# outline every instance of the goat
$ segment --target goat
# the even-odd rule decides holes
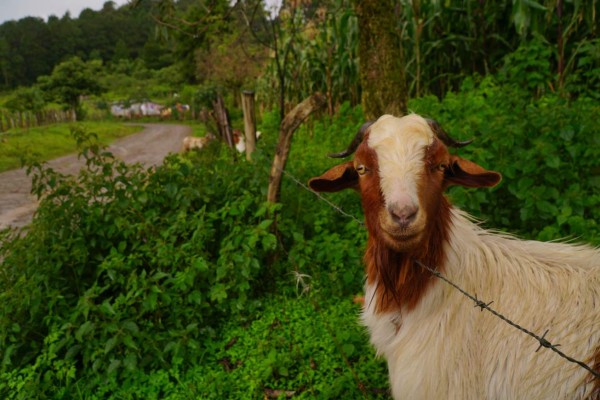
[[[244,134],[240,131],[234,128],[233,133],[233,140],[236,150],[240,153],[244,153],[246,150],[245,138]],[[261,135],[261,131],[256,131],[256,140],[258,140],[259,139]]]
[[[565,353],[597,369],[600,365],[600,251],[589,246],[527,241],[484,229],[464,212],[452,206],[443,193],[448,186],[493,187],[501,181],[501,175],[448,152],[448,147],[461,147],[469,143],[455,141],[434,121],[413,114],[400,118],[387,115],[363,126],[347,150],[331,156],[344,157],[356,152],[353,160],[333,167],[322,175],[311,179],[308,185],[316,192],[333,192],[352,187],[360,192],[369,238],[365,254],[366,278],[362,321],[369,330],[371,343],[387,359],[392,396],[399,399],[600,399],[600,381],[587,371],[549,351],[535,352],[537,342],[489,313],[474,308],[461,293],[433,276],[422,264],[435,268],[467,291],[487,300],[493,300],[496,310],[535,332],[550,330],[549,338]]]
[[[211,133],[210,133],[203,137],[196,137],[188,136],[183,139],[183,143],[182,152],[190,151],[194,149],[199,150],[206,146],[210,141],[215,139],[215,136]]]

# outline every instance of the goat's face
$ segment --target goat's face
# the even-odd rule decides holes
[[[334,167],[321,176],[310,180],[309,185],[314,191],[336,191],[346,188],[354,188],[360,191],[367,224],[371,234],[375,235],[393,250],[400,252],[410,252],[421,246],[439,217],[444,188],[451,184],[459,184],[471,187],[494,186],[502,179],[498,173],[486,170],[474,163],[450,154],[443,141],[457,145],[464,145],[449,138],[434,121],[428,121],[415,114],[401,118],[385,115],[369,126],[364,128],[361,141],[356,150],[354,160]]]

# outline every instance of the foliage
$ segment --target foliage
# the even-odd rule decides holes
[[[358,56],[359,30],[353,3],[346,0],[287,2],[274,14],[267,13],[264,2],[249,0],[236,2],[210,1],[136,0],[131,5],[117,8],[108,1],[100,11],[84,10],[76,20],[69,15],[49,18],[47,23],[38,18],[26,18],[0,24],[0,89],[33,84],[38,77],[49,74],[56,65],[76,55],[85,60],[101,60],[108,69],[126,60],[136,66],[132,71],[105,80],[115,92],[134,92],[132,96],[152,98],[178,90],[182,84],[217,82],[236,92],[243,86],[256,89],[258,101],[268,108],[279,107],[280,119],[288,108],[318,90],[327,96],[330,116],[345,101],[358,105],[362,89],[359,80]],[[527,82],[536,95],[548,90],[574,97],[582,93],[588,96],[597,96],[599,85],[598,28],[599,2],[540,0],[465,1],[461,0],[426,2],[422,1],[394,0],[390,17],[394,19],[393,27],[401,38],[409,94],[416,97],[432,93],[441,98],[446,92],[458,90],[463,79],[475,73],[485,75],[520,66],[534,67],[542,86]],[[139,85],[129,77],[137,71],[149,74],[148,70],[158,71],[150,85]]]
[[[3,274],[0,282],[3,311],[0,321],[0,357],[3,371],[19,371],[2,390],[13,395],[38,397],[39,393],[51,394],[68,387],[84,373],[94,373],[96,378],[87,377],[83,389],[91,390],[116,377],[119,382],[138,369],[151,369],[198,362],[203,341],[217,336],[216,329],[223,315],[233,315],[252,307],[253,286],[266,256],[275,246],[275,237],[268,231],[271,221],[266,216],[271,210],[252,191],[260,187],[250,171],[233,179],[220,171],[193,167],[189,160],[171,156],[158,170],[144,170],[139,166],[127,166],[103,151],[80,131],[75,130],[77,141],[87,143],[82,152],[88,166],[77,178],[65,176],[38,165],[32,166],[35,193],[43,198],[33,222],[24,238],[5,231],[1,253]]]
[[[551,50],[538,35],[530,41],[522,43],[517,50],[505,57],[504,61],[505,63],[501,71],[501,76],[509,82],[526,89],[538,95],[548,90],[551,86],[553,78],[550,67],[551,57]]]
[[[403,33],[403,47],[406,52],[407,70],[412,93],[418,97],[431,92],[441,98],[447,91],[458,90],[463,79],[475,73],[483,75],[496,72],[504,66],[504,57],[534,40],[539,50],[543,43],[543,63],[549,63],[546,72],[552,77],[545,82],[557,90],[565,89],[564,83],[575,71],[573,67],[582,56],[580,50],[597,40],[598,14],[600,6],[597,2],[569,1],[544,1],[522,0],[485,2],[481,1],[457,1],[433,2],[398,0],[402,7],[402,15],[399,19],[399,27]],[[529,63],[536,63],[533,58]]]
[[[247,326],[242,326],[234,322],[226,326],[219,341],[214,342],[199,366],[190,370],[187,375],[188,388],[192,397],[210,399],[236,398],[241,399],[252,399],[265,397],[266,393],[279,393],[294,392],[294,398],[305,399],[323,398],[327,399],[346,398],[387,398],[387,377],[385,363],[376,357],[366,340],[366,332],[357,323],[359,307],[347,298],[330,301],[318,296],[290,297],[278,296],[267,300],[263,311]]]
[[[76,142],[70,134],[71,124],[55,124],[42,127],[25,129],[13,129],[2,134],[0,145],[0,172],[21,167],[23,159],[35,160],[40,162],[45,161],[75,152],[77,148]],[[100,143],[107,144],[113,140],[139,131],[139,127],[123,125],[119,123],[109,122],[78,122],[77,126],[96,132]]]
[[[80,102],[81,97],[87,95],[96,95],[101,93],[103,89],[99,84],[97,77],[101,68],[101,62],[97,61],[84,62],[78,57],[74,57],[61,63],[55,67],[50,76],[43,76],[39,78],[40,87],[55,99],[69,108],[75,110],[78,120],[82,120],[84,116],[83,109]]]
[[[565,90],[570,93],[582,94],[592,98],[597,101],[600,100],[600,38],[587,41],[583,41],[578,45],[576,50],[569,60],[565,68],[568,73],[565,86]]]
[[[38,164],[33,164],[34,190],[42,202],[33,223],[24,231],[0,231],[0,398],[256,398],[293,391],[298,398],[386,397],[386,368],[374,356],[350,299],[363,288],[362,254],[366,237],[358,197],[352,190],[325,196],[340,209],[334,209],[301,185],[334,164],[325,154],[344,148],[364,120],[358,80],[358,21],[350,2],[343,0],[287,2],[278,15],[267,16],[260,1],[136,1],[133,9],[107,2],[101,11],[84,10],[78,18],[25,19],[0,25],[0,88],[29,84],[54,70],[63,79],[41,78],[42,88],[54,91],[61,102],[77,108],[80,94],[97,92],[96,82],[110,91],[100,101],[158,98],[165,103],[183,100],[198,108],[219,91],[234,106],[238,90],[264,69],[254,86],[261,104],[280,109],[262,114],[262,136],[252,164],[241,160],[217,142],[197,153],[169,157],[162,166],[146,170],[117,161],[78,127],[73,128],[87,166],[77,177],[64,176]],[[449,193],[453,203],[485,221],[486,226],[541,240],[568,238],[600,244],[600,140],[595,119],[599,112],[600,62],[597,29],[598,2],[533,0],[423,2],[395,0],[396,31],[401,35],[413,111],[435,118],[455,137],[477,139],[459,153],[505,176],[495,190],[452,188]],[[295,135],[282,186],[281,204],[271,207],[263,203],[280,120],[286,108],[316,91],[327,94],[329,116],[311,119]],[[21,157],[29,143],[67,142],[64,133],[53,133],[54,128],[43,131],[10,132],[1,136],[0,159]],[[40,92],[35,87],[17,90],[6,105],[15,110],[40,108]],[[250,55],[244,64],[232,51]],[[265,48],[272,60],[263,68]],[[90,85],[77,86],[77,75]]]
[[[85,60],[99,58],[106,64],[122,55],[125,47],[130,58],[142,57],[153,67],[164,68],[164,53],[169,54],[168,47],[163,43],[158,43],[153,37],[153,24],[149,11],[148,1],[142,1],[142,5],[136,8],[125,6],[115,9],[113,2],[107,1],[101,10],[95,11],[88,8],[83,10],[77,18],[72,18],[68,12],[61,16],[50,16],[46,22],[42,19],[29,17],[16,21],[7,21],[0,25],[0,89],[6,89],[34,84],[39,76],[50,74],[56,65],[74,56],[78,56]]]
[[[20,112],[29,111],[38,112],[42,110],[46,104],[43,93],[39,87],[34,86],[29,88],[19,88],[12,93],[10,99],[3,104],[8,110]]]
[[[357,194],[350,190],[325,197],[359,221],[342,214],[299,185],[335,164],[325,154],[345,147],[363,121],[362,110],[345,103],[333,119],[323,117],[308,121],[295,135],[286,172],[280,204],[273,209],[262,203],[279,124],[277,112],[266,113],[259,128],[263,132],[253,163],[234,159],[228,149],[216,142],[201,152],[169,157],[163,166],[148,170],[118,162],[93,144],[82,153],[89,165],[77,178],[64,177],[46,169],[36,169],[36,192],[45,194],[39,211],[24,237],[10,231],[1,232],[0,317],[0,395],[5,398],[257,398],[276,391],[295,391],[299,398],[353,398],[362,396],[361,381],[369,398],[387,395],[385,366],[373,356],[363,330],[357,324],[357,307],[349,301],[363,286],[362,254],[366,237]],[[449,194],[456,205],[486,221],[484,225],[543,240],[568,236],[599,244],[600,168],[595,120],[599,104],[583,96],[572,101],[548,92],[533,100],[526,89],[489,78],[474,78],[441,101],[432,96],[411,101],[411,109],[437,119],[451,135],[463,140],[475,135],[475,143],[460,150],[460,154],[504,175],[504,180],[497,189],[452,189]],[[277,237],[271,232],[273,211],[277,210]]]
[[[245,30],[227,35],[220,35],[219,42],[207,49],[200,49],[196,51],[195,63],[199,81],[219,84],[236,93],[241,93],[242,86],[252,87],[255,79],[259,76],[266,57],[266,50],[255,43],[250,42],[252,38]]]
[[[436,118],[449,133],[459,138],[475,137],[475,143],[461,150],[461,154],[503,174],[505,180],[494,190],[469,190],[457,188],[450,193],[455,203],[486,219],[486,226],[507,230],[525,237],[547,240],[571,237],[600,243],[600,227],[596,221],[600,220],[600,140],[595,121],[600,108],[597,102],[585,97],[570,101],[553,94],[546,95],[537,100],[529,100],[522,86],[500,85],[492,78],[485,78],[478,84],[471,79],[466,80],[461,91],[455,94],[451,93],[441,102],[432,97],[415,100],[411,105],[413,110]]]

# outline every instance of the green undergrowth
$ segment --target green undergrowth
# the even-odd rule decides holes
[[[70,134],[70,130],[74,125],[96,132],[100,143],[107,144],[114,140],[141,130],[139,126],[124,125],[118,122],[79,122],[75,124],[56,124],[26,129],[12,129],[6,132],[0,133],[0,172],[21,167],[23,158],[34,158],[38,161],[47,161],[57,157],[76,152],[77,148],[76,142]]]
[[[304,188],[306,181],[339,162],[325,155],[343,149],[363,122],[361,109],[344,106],[334,118],[319,117],[309,121],[295,134],[278,205],[265,204],[272,155],[277,141],[278,121],[274,113],[264,114],[258,148],[251,163],[216,140],[201,151],[168,157],[162,166],[145,169],[139,165],[126,165],[102,150],[93,136],[78,128],[73,131],[88,166],[76,177],[63,176],[36,163],[30,166],[35,194],[41,197],[40,207],[27,231],[0,231],[0,398],[15,399],[121,399],[258,398],[292,395],[298,398],[384,398],[388,397],[386,365],[375,357],[359,319],[359,307],[351,302],[364,283],[362,256],[366,239],[358,196],[353,190],[324,196],[339,208],[335,209]],[[485,221],[485,226],[514,232],[523,237],[551,240],[569,236],[600,245],[598,167],[597,102],[584,98],[566,100],[553,94],[533,100],[516,88],[488,80],[466,82],[462,90],[443,99],[425,98],[411,101],[412,110],[437,119],[450,134],[460,139],[475,138],[475,142],[457,153],[505,176],[497,189],[451,189],[450,196],[457,205]]]
[[[331,399],[378,398],[388,398],[387,376],[384,362],[376,357],[371,347],[367,343],[365,329],[358,324],[359,305],[352,303],[351,299],[317,300],[315,296],[278,296],[266,298],[259,312],[254,315],[252,320],[242,324],[235,320],[230,321],[221,328],[219,338],[208,343],[197,365],[188,369],[174,368],[142,374],[135,374],[115,391],[113,383],[85,398],[100,399],[112,396],[118,398],[169,399],[258,399],[278,394],[300,399],[327,398]]]
[[[503,175],[503,181],[492,190],[452,188],[450,195],[454,203],[485,220],[486,226],[509,231],[524,237],[542,240],[552,240],[566,238],[600,244],[600,134],[596,121],[600,111],[600,101],[584,97],[571,99],[551,94],[532,101],[518,86],[499,84],[490,76],[478,82],[467,78],[460,93],[450,93],[441,102],[433,96],[415,100],[410,105],[415,111],[436,118],[450,134],[462,140],[473,138],[474,143],[456,152],[457,153]]]

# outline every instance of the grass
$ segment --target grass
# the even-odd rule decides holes
[[[27,129],[13,129],[0,134],[0,172],[21,167],[21,161],[24,156],[31,156],[40,161],[47,161],[77,151],[76,143],[70,132],[71,127],[75,125],[81,125],[88,131],[96,133],[100,142],[107,145],[116,139],[141,131],[142,127],[125,125],[119,122],[95,121],[87,121],[85,122],[54,124],[46,126]]]

